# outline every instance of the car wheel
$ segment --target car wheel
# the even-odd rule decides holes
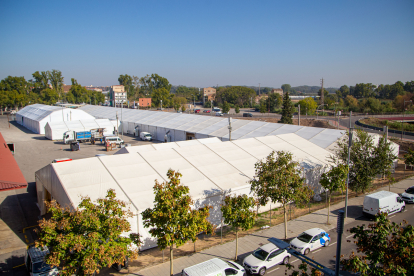
[[[405,209],[405,206],[401,207],[400,213],[401,211],[402,213]]]
[[[324,246],[325,247],[327,247],[329,244],[329,240],[326,240]]]
[[[285,257],[283,260],[283,264],[286,265],[289,263],[289,257]]]
[[[266,269],[267,268],[263,267],[259,270],[259,273],[258,274],[262,276],[265,275],[266,271]]]
[[[309,254],[310,250],[308,247],[304,252],[304,256],[305,255]]]

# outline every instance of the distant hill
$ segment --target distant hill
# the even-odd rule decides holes
[[[317,94],[320,88],[322,87],[318,86],[313,86],[301,85],[303,86],[292,87],[293,90],[299,91],[303,93],[310,94]],[[330,93],[336,93],[334,92],[340,88],[325,88],[327,87],[323,88],[328,91]]]

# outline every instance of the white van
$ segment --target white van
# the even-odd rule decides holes
[[[141,132],[140,135],[140,139],[145,141],[146,140],[151,141],[152,139],[152,135],[150,133],[146,132]]]
[[[201,275],[206,276],[224,276],[228,275],[245,276],[246,274],[244,268],[238,264],[234,262],[228,261],[224,261],[218,258],[215,258],[184,269],[182,271],[181,276],[197,276]]]
[[[118,145],[125,143],[124,142],[120,137],[116,136],[106,136],[105,139],[105,144],[109,141],[111,143],[116,143]]]
[[[384,212],[390,214],[397,212],[402,212],[405,208],[405,203],[398,194],[387,191],[380,191],[375,193],[365,196],[363,206],[363,214],[366,216],[374,216],[380,212]]]

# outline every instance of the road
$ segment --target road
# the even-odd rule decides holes
[[[331,241],[328,247],[324,247],[315,251],[310,252],[307,256],[313,259],[323,265],[333,270],[335,269],[335,260],[337,245],[337,236],[336,229],[332,230],[328,232],[331,238]],[[353,244],[354,239],[352,238],[353,234],[348,231],[353,227],[364,224],[367,226],[373,221],[363,217],[361,217],[351,223],[345,225],[345,229],[342,238],[342,246],[341,255],[349,256],[352,251],[356,251],[356,247],[354,243]],[[398,223],[402,222],[405,220],[412,225],[414,224],[414,205],[412,204],[406,206],[405,212],[393,214],[389,217],[391,221]],[[267,271],[266,275],[277,276],[285,275],[286,266],[280,265],[272,268]],[[294,265],[296,270],[301,261],[293,256],[290,260],[290,264]],[[341,272],[341,275],[352,275],[351,273],[347,272]],[[347,240],[352,241],[347,243]]]

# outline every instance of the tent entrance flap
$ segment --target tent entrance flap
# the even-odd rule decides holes
[[[195,133],[190,133],[186,132],[186,140],[192,140],[197,139],[195,137]]]

